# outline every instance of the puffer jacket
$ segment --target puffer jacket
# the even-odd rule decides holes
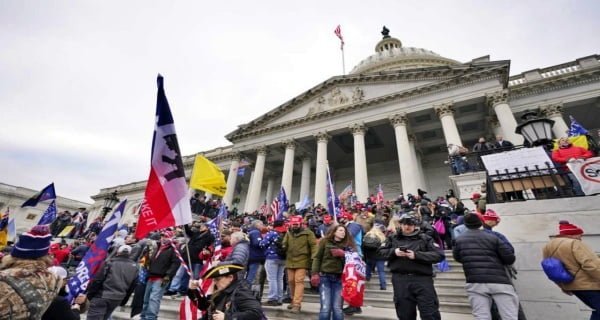
[[[515,262],[515,257],[514,253],[506,243],[496,236],[482,230],[477,230],[469,229],[458,238],[453,249],[453,256],[456,261],[462,263],[467,283],[488,283],[511,284],[509,277],[506,270],[506,266],[511,265]]]
[[[233,246],[233,248],[231,252],[222,263],[225,264],[236,264],[246,266],[249,260],[249,242],[246,240],[241,240]]]
[[[433,239],[427,235],[417,230],[409,235],[404,235],[400,230],[398,233],[391,235],[386,239],[385,244],[378,249],[377,253],[387,258],[389,268],[392,273],[407,274],[413,274],[427,276],[433,276],[432,264],[440,262],[444,259],[444,254],[434,246]],[[395,254],[395,250],[400,247],[404,247],[415,252],[415,259],[412,260],[406,257],[399,257]]]
[[[133,291],[137,282],[138,274],[137,264],[126,256],[116,256],[101,267],[92,281],[88,290],[88,297],[99,297],[114,300],[123,300],[128,293]]]
[[[566,284],[558,284],[564,291],[591,290],[600,290],[600,258],[584,243],[580,240],[564,237],[556,237],[549,242],[543,249],[543,257],[546,258],[552,256],[559,259],[565,266],[566,268],[575,278],[573,282]]]
[[[302,268],[307,269],[311,268],[312,260],[316,254],[317,249],[316,244],[316,239],[314,233],[311,231],[306,229],[302,229],[298,232],[294,232],[291,230],[287,232],[283,240],[283,246],[286,251],[286,260],[285,267],[293,269]]]

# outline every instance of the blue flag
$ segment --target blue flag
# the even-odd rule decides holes
[[[580,123],[575,120],[573,116],[569,116],[570,118],[571,123],[570,128],[568,134],[569,137],[573,136],[586,135],[588,134],[588,130],[585,129]]]
[[[337,222],[337,216],[340,212],[340,203],[339,199],[335,193],[334,190],[334,186],[332,182],[329,167],[327,167],[327,177],[326,181],[327,185],[326,187],[327,191],[327,200],[328,210],[329,214],[333,215],[334,220]]]
[[[308,195],[307,194],[301,202],[300,202],[296,208],[298,211],[306,209],[310,204],[310,199]]]
[[[29,199],[23,203],[21,207],[35,207],[38,203],[43,201],[52,199],[56,199],[56,195],[54,185],[54,183],[51,183],[51,184],[47,186],[39,192],[34,195]]]
[[[240,168],[238,168],[238,172],[237,175],[240,176],[244,176],[246,168],[244,167]]]
[[[281,186],[279,194],[277,198],[278,200],[278,206],[279,206],[278,210],[277,215],[274,220],[283,220],[283,212],[287,212],[289,208],[289,205],[284,187],[282,186]]]
[[[118,224],[123,214],[127,200],[123,200],[113,212],[112,216],[104,226],[94,242],[91,246],[82,260],[76,268],[76,275],[71,278],[67,285],[68,292],[67,301],[72,301],[81,293],[85,292],[90,281],[98,270],[106,258],[109,246],[117,230]]]
[[[48,225],[52,223],[56,218],[57,214],[57,210],[55,200],[53,200],[43,214],[39,221],[37,225]]]

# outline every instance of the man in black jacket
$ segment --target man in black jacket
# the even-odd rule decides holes
[[[136,285],[138,274],[137,264],[128,257],[132,248],[128,245],[122,245],[117,250],[116,256],[103,264],[90,284],[87,296],[90,301],[90,307],[86,319],[91,320],[104,320],[109,318],[114,310],[118,306],[128,293],[132,292]]]
[[[401,229],[395,234],[388,237],[384,245],[378,249],[378,254],[387,257],[390,270],[392,274],[392,281],[394,292],[394,300],[397,317],[401,320],[415,320],[417,315],[416,309],[418,306],[421,320],[440,320],[439,303],[433,283],[432,265],[445,259],[443,252],[434,246],[433,239],[416,228],[418,221],[414,216],[405,214],[400,219]]]
[[[159,312],[161,300],[166,289],[170,281],[173,277],[179,267],[180,262],[176,255],[175,250],[171,242],[174,236],[173,230],[162,231],[160,243],[157,250],[149,260],[148,267],[148,278],[144,295],[144,300],[141,318],[143,320],[156,320]]]
[[[496,236],[481,230],[482,222],[477,214],[467,214],[464,218],[464,224],[469,229],[456,239],[456,244],[453,250],[454,259],[462,264],[466,278],[466,288],[473,315],[477,319],[491,319],[491,303],[492,299],[496,304],[502,320],[517,320],[519,300],[506,271],[506,267],[514,263],[515,259],[514,253],[508,245]]]

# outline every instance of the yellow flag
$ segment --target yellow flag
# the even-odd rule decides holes
[[[568,138],[568,139],[571,143],[573,146],[577,146],[583,148],[587,150],[589,149],[587,138],[585,135],[581,135],[577,136],[573,136]],[[558,139],[555,139],[553,145],[553,150],[559,149],[558,148]]]
[[[214,163],[201,155],[196,155],[195,161],[190,181],[190,188],[201,190],[221,197],[224,196],[226,189],[226,185],[225,176],[218,166]]]
[[[69,235],[72,231],[74,228],[74,226],[66,226],[59,234],[57,237],[65,237]]]

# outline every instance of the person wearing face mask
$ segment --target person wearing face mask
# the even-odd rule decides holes
[[[311,267],[311,263],[316,253],[316,238],[313,232],[302,227],[303,220],[301,216],[292,216],[289,223],[290,227],[283,240],[282,246],[286,252],[286,260],[285,265],[287,269],[287,273],[289,285],[289,290],[292,297],[292,302],[286,307],[293,313],[300,313],[304,290],[304,282],[307,270]]]
[[[161,233],[160,244],[155,252],[150,258],[148,272],[148,278],[144,295],[144,300],[141,318],[143,320],[153,320],[157,319],[162,297],[171,279],[172,279],[180,265],[180,262],[176,255],[175,250],[171,242],[174,235],[173,231],[168,230]]]

